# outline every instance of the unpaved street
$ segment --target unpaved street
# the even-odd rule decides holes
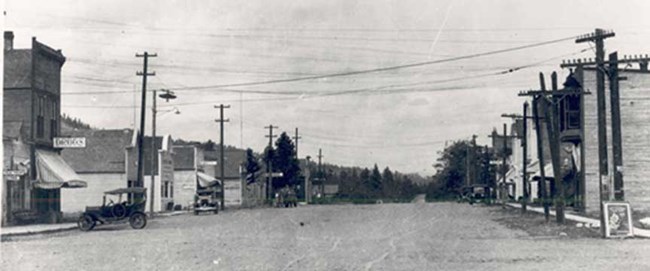
[[[127,225],[99,228],[89,233],[74,231],[54,235],[27,237],[2,242],[2,270],[8,270],[588,270],[650,270],[650,240],[606,240],[591,238],[581,239],[537,236],[533,237],[522,231],[509,229],[494,221],[499,214],[490,210],[498,208],[451,203],[416,203],[407,204],[304,206],[292,209],[252,209],[222,212],[218,215],[184,215],[153,220],[143,231],[132,230]]]

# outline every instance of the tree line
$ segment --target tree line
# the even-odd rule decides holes
[[[331,198],[335,200],[356,202],[381,200],[386,201],[411,201],[418,193],[422,193],[422,187],[414,182],[413,176],[394,171],[387,167],[382,172],[377,165],[372,168],[345,167],[327,164],[319,168],[317,163],[308,159],[302,159],[304,170],[301,166],[301,161],[296,157],[295,144],[286,133],[281,133],[271,148],[267,146],[262,154],[258,155],[251,148],[246,151],[246,162],[244,167],[247,174],[248,183],[266,181],[259,173],[266,172],[268,166],[272,167],[273,172],[282,172],[282,177],[273,178],[272,189],[279,189],[287,186],[295,188],[302,185],[307,171],[308,170],[311,179],[325,180],[325,184],[338,185],[338,193]]]

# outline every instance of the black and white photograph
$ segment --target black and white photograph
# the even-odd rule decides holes
[[[0,3],[3,18],[2,97],[3,178],[1,187],[0,270],[609,270],[650,270],[650,18],[650,0],[556,0],[534,1],[502,0],[155,0],[58,0],[5,0]]]
[[[603,207],[604,211],[605,227],[606,237],[616,238],[633,236],[632,225],[631,220],[632,222],[631,212],[629,204],[622,202],[605,202]]]

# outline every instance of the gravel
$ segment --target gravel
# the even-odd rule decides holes
[[[606,240],[577,234],[575,225],[559,228],[548,225],[549,230],[529,229],[532,225],[517,214],[494,207],[453,203],[427,203],[417,202],[408,204],[301,206],[297,208],[271,208],[232,210],[213,215],[185,215],[152,220],[144,230],[134,230],[126,225],[97,228],[89,233],[71,232],[15,239],[1,243],[1,265],[3,270],[288,270],[545,270],[650,270],[650,258],[646,257],[650,247],[649,240]],[[561,237],[558,231],[567,235]]]

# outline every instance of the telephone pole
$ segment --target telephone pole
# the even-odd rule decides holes
[[[158,153],[155,142],[156,142],[156,117],[158,112],[157,109],[157,100],[156,98],[157,90],[152,90],[152,100],[153,104],[152,109],[152,131],[151,154],[150,171],[151,179],[150,183],[152,188],[150,192],[150,212],[153,217],[154,211],[154,201],[155,195],[153,187],[155,187],[155,169],[154,165],[158,158]],[[177,97],[170,90],[160,89],[165,93],[160,95],[160,98],[166,99],[167,102],[170,99],[174,99]],[[160,176],[161,180],[162,183],[162,176]]]
[[[522,120],[522,133],[517,136],[513,136],[513,138],[518,138],[521,140],[522,154],[523,158],[522,165],[522,185],[523,199],[521,203],[521,209],[524,214],[527,210],[527,204],[529,196],[529,187],[527,170],[528,160],[528,151],[527,132],[528,126],[527,121],[532,118],[527,115],[528,107],[529,105],[527,101],[523,103],[523,115],[511,114],[503,114],[500,116],[511,118],[516,121],[517,120]],[[514,143],[513,146],[514,149]]]
[[[527,126],[528,118],[527,114],[529,102],[525,101],[523,105],[523,113],[522,132],[521,136],[523,153],[522,171],[522,186],[523,198],[521,206],[522,206],[522,213],[525,213],[527,210],[527,202],[529,198],[529,189],[527,169],[528,162],[527,156],[528,158],[527,133]]]
[[[225,169],[224,146],[224,122],[229,122],[229,119],[224,119],[224,109],[230,108],[230,105],[221,104],[218,106],[213,106],[220,109],[220,119],[214,120],[220,123],[220,162],[219,160],[220,168],[221,186],[220,199],[221,197],[220,209],[223,210],[225,209],[225,200],[224,196],[225,184]]]
[[[605,236],[604,218],[603,201],[608,199],[608,195],[605,195],[603,187],[603,177],[608,175],[607,141],[606,138],[606,116],[605,109],[606,105],[605,96],[604,43],[604,39],[615,36],[614,32],[607,32],[601,29],[595,29],[594,33],[589,34],[579,37],[575,42],[577,43],[594,42],[596,47],[596,65],[597,95],[597,112],[598,128],[599,170],[600,213],[601,233]]]
[[[609,71],[611,115],[612,129],[611,128],[612,136],[613,166],[614,184],[613,190],[614,194],[614,200],[620,201],[624,201],[624,193],[623,176],[621,171],[623,166],[622,147],[621,122],[620,105],[619,80],[623,79],[618,77],[618,56],[617,52],[614,52],[609,55]]]
[[[502,174],[503,180],[501,184],[501,188],[499,190],[501,193],[501,198],[503,207],[505,207],[505,205],[507,198],[507,178],[506,176],[508,171],[507,158],[507,146],[508,140],[507,142],[508,137],[507,132],[507,125],[505,122],[503,125],[503,146],[502,150],[503,154],[502,167]]]
[[[143,80],[142,81],[141,107],[140,118],[140,127],[137,140],[138,148],[137,175],[136,187],[144,187],[143,160],[143,144],[145,124],[145,118],[147,79],[148,76],[155,76],[155,72],[148,73],[148,59],[151,57],[157,57],[157,54],[150,54],[145,51],[144,54],[136,54],[136,57],[143,57],[143,72],[136,72],[136,76],[142,76]],[[154,188],[152,185],[151,189],[153,193]]]
[[[155,159],[157,159],[157,150],[155,142],[156,142],[156,116],[157,112],[156,105],[156,90],[152,90],[152,104],[153,102],[152,111],[152,130],[151,151],[150,172],[151,178],[150,182],[151,186],[150,197],[150,215],[153,216],[154,214],[154,201],[155,195],[154,191],[155,183],[155,171],[154,167],[155,163]],[[162,178],[161,183],[162,185]]]
[[[324,181],[322,169],[322,159],[323,157],[322,153],[322,149],[319,148],[318,161],[318,172],[319,178],[318,176],[321,185],[321,189],[322,197],[326,196],[325,195],[324,190]]]
[[[301,139],[301,136],[299,136],[298,128],[295,128],[295,136],[293,138],[295,141],[295,153],[296,159],[299,159],[298,150],[299,139]]]
[[[268,153],[267,151],[268,156],[267,161],[267,183],[266,187],[267,193],[267,199],[271,200],[273,191],[272,186],[272,172],[273,174],[272,167],[272,160],[273,158],[271,154],[272,154],[273,150],[273,138],[278,136],[273,135],[273,129],[275,128],[276,129],[280,127],[276,126],[273,126],[271,123],[270,125],[263,128],[269,129],[269,135],[265,136],[269,138]]]
[[[551,154],[552,166],[554,174],[554,180],[556,191],[555,199],[556,213],[556,220],[558,224],[565,224],[564,205],[565,195],[560,163],[561,163],[560,152],[559,129],[559,115],[557,101],[558,88],[557,85],[557,75],[554,71],[551,76],[552,86],[551,109],[550,113],[546,107],[545,110],[545,115],[547,119],[546,123],[549,136],[550,150]]]

